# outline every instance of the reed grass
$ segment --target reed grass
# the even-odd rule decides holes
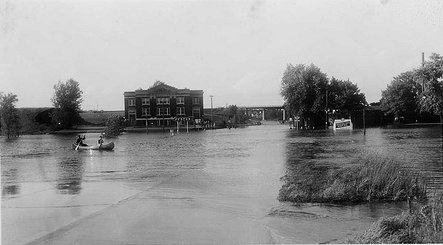
[[[376,154],[366,154],[359,157],[346,167],[335,169],[328,167],[317,167],[313,164],[306,163],[297,165],[282,178],[284,183],[280,191],[279,196],[279,201],[304,202],[334,203],[341,202],[359,202],[382,201],[401,201],[409,198],[426,199],[426,187],[424,181],[418,176],[403,166],[406,165],[393,159]]]
[[[389,217],[384,217],[372,225],[371,228],[362,234],[355,236],[346,242],[351,243],[369,244],[382,243],[443,243],[443,201],[442,196],[440,196],[431,200],[426,204],[419,205],[409,212],[404,212],[400,215]]]

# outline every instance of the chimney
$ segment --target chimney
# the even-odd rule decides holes
[[[424,62],[425,64],[424,57],[424,52],[422,52],[422,67],[424,67]]]

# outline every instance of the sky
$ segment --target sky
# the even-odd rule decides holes
[[[420,66],[422,51],[428,57],[433,53],[443,54],[443,1],[374,0],[276,1],[245,0],[239,1],[184,1],[62,0],[0,0],[0,92],[18,94],[17,107],[49,107],[54,90],[53,86],[59,81],[64,82],[71,78],[79,82],[83,95],[82,110],[123,110],[123,92],[146,89],[159,80],[177,88],[204,90],[204,107],[209,108],[212,94],[214,108],[229,105],[247,106],[262,105],[283,105],[283,99],[280,94],[281,78],[288,64],[315,64],[328,76],[356,83],[369,102],[380,101],[381,93],[396,75]]]

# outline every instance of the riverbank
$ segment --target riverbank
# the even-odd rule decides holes
[[[40,128],[33,130],[27,130],[19,135],[36,135],[53,134],[57,135],[70,134],[96,133],[103,133],[106,127],[102,126],[84,125],[79,125],[69,129],[56,130],[52,130],[47,126],[43,127],[42,125]],[[177,126],[170,126],[168,127],[152,127],[148,128],[142,127],[125,127],[123,131],[126,132],[131,133],[162,132],[169,133],[172,129],[176,134],[177,130]],[[190,126],[189,128],[183,127],[179,128],[179,133],[190,131],[213,130],[227,128],[223,126],[214,126],[213,128],[197,126]],[[255,125],[250,125],[242,124],[232,128],[242,128]]]

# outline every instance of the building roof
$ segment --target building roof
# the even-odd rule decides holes
[[[128,92],[124,92],[124,96],[128,97],[131,96],[139,95],[160,94],[165,94],[163,95],[172,94],[186,95],[195,94],[201,95],[203,94],[203,90],[191,90],[186,88],[184,89],[178,89],[163,82],[157,81],[151,87],[146,90],[140,89],[134,91]]]
[[[171,86],[159,81],[156,81],[153,86],[146,90],[149,93],[176,93],[180,90],[176,88],[172,86]]]

